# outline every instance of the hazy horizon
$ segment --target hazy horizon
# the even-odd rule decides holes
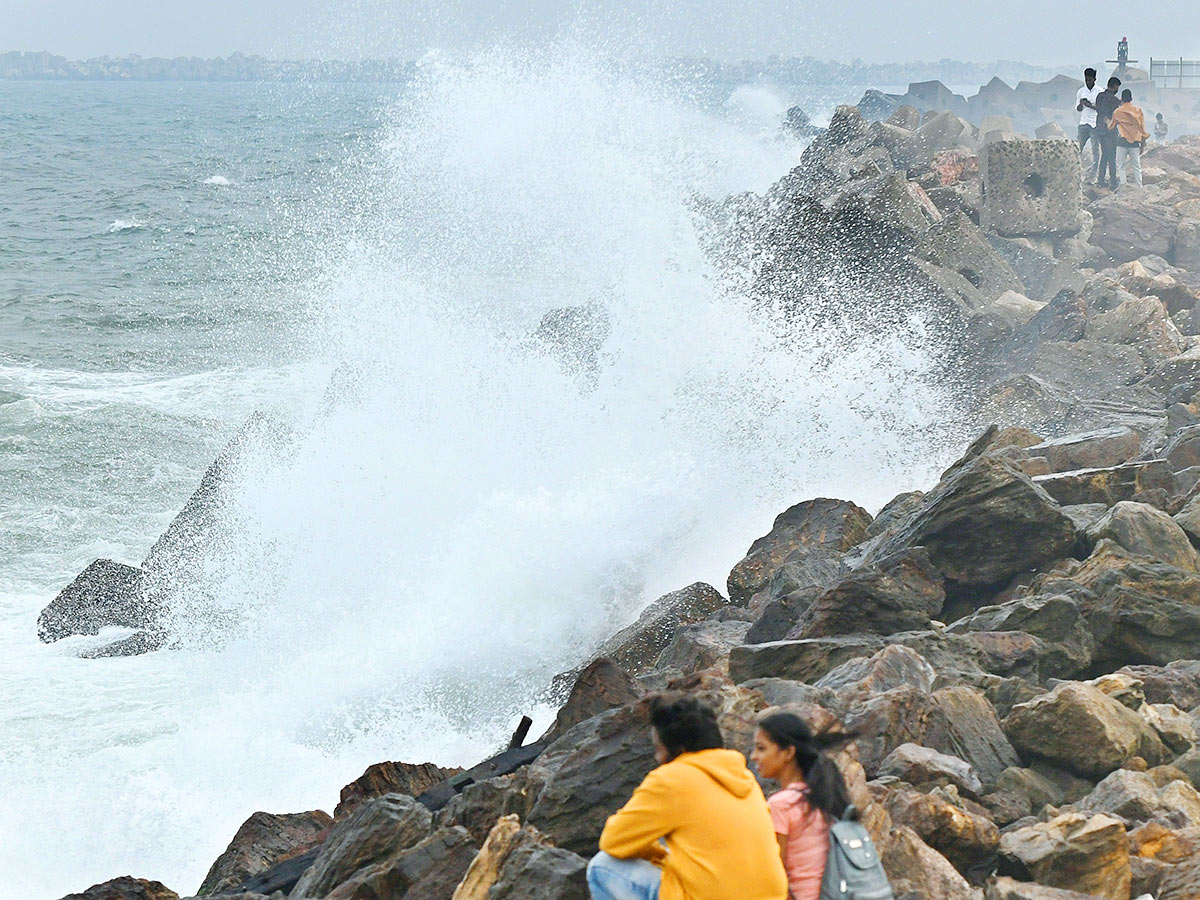
[[[1102,63],[1113,56],[1117,40],[1128,35],[1134,59],[1200,57],[1200,10],[1148,3],[1132,18],[1115,2],[1094,2],[1086,15],[1028,0],[1011,0],[998,15],[948,19],[943,5],[921,0],[901,10],[877,0],[851,5],[822,0],[756,0],[736,11],[697,0],[639,3],[628,0],[577,0],[569,5],[545,0],[481,2],[474,0],[384,2],[380,0],[265,0],[253,6],[232,0],[214,0],[204,5],[144,0],[6,0],[0,4],[0,30],[13,50],[44,51],[74,59],[98,57],[226,57],[237,52],[277,59],[414,59],[434,49],[460,53],[499,43],[539,42],[570,37],[659,56],[704,56],[726,61],[779,56],[864,61],[879,64],[951,59],[967,61],[1016,61],[1047,67]]]

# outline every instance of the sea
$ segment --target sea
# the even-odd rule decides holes
[[[523,713],[544,729],[554,712],[547,686],[658,595],[702,579],[722,588],[729,569],[787,505],[818,495],[852,499],[874,511],[896,493],[929,484],[958,438],[919,309],[908,327],[878,328],[865,297],[845,296],[846,314],[783,329],[740,289],[755,262],[711,259],[699,202],[767,188],[796,164],[805,142],[780,130],[783,112],[798,101],[820,122],[865,86],[825,88],[652,79],[579,46],[546,51],[494,51],[454,60],[431,54],[406,84],[0,82],[0,898],[48,900],[122,874],[156,879],[188,896],[249,814],[334,808],[340,787],[380,759],[467,765],[500,748]],[[140,656],[92,658],[96,649],[129,633],[118,628],[44,645],[37,639],[37,613],[97,557],[138,565],[243,423],[259,412],[293,435],[285,460],[253,447],[224,513],[227,538],[209,560],[202,591],[182,589],[171,611],[169,646]],[[546,313],[570,306],[593,332],[563,348],[537,334]]]

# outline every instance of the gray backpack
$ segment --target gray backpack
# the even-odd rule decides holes
[[[875,847],[865,827],[857,821],[857,809],[851,805],[846,810],[841,820],[833,823],[830,829],[830,847],[820,893],[819,900],[894,900],[894,895]]]

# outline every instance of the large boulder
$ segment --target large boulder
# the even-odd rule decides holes
[[[579,673],[565,704],[559,709],[551,734],[562,735],[578,724],[606,710],[620,707],[636,701],[644,692],[638,683],[611,660],[604,656],[592,662]]]
[[[530,767],[529,780],[536,798],[527,820],[561,847],[589,857],[597,851],[597,841],[607,818],[627,801],[636,787],[655,764],[649,731],[648,711],[638,703],[600,714],[579,724],[558,738]]]
[[[227,848],[214,862],[197,892],[201,896],[224,893],[240,885],[252,876],[259,875],[285,859],[301,854],[318,845],[333,822],[327,813],[318,810],[301,813],[280,815],[258,812],[250,816],[237,831]]]
[[[928,793],[900,789],[889,791],[886,800],[888,811],[894,823],[912,828],[924,842],[947,858],[959,872],[970,878],[977,872],[985,871],[993,861],[999,845],[999,832],[995,824],[984,816],[951,802],[940,792]]]
[[[941,611],[945,598],[941,577],[922,547],[898,551],[895,555],[876,559],[874,563],[857,569],[839,584],[820,596],[802,613],[788,637],[795,639],[862,633],[891,634],[925,628]]]
[[[875,560],[913,546],[924,547],[932,562],[945,578],[948,594],[954,588],[966,590],[996,585],[1013,575],[1070,554],[1077,538],[1074,525],[1051,496],[1003,459],[984,454],[952,471],[924,497],[915,513],[873,552]]]
[[[1043,759],[1084,776],[1102,777],[1137,755],[1155,763],[1161,760],[1165,753],[1159,740],[1139,716],[1095,687],[1077,682],[1062,682],[1050,692],[1025,703],[1016,705],[1004,721],[1004,732],[1018,752],[1027,758]]]
[[[935,708],[940,715],[939,727],[930,731],[925,738],[926,745],[965,760],[978,775],[985,790],[990,790],[1006,770],[1019,764],[1020,758],[1004,733],[995,709],[990,701],[979,692],[965,685],[958,685],[940,689],[933,693],[932,700]]]
[[[1024,449],[1024,454],[1029,457],[1041,457],[1046,459],[1052,472],[1064,472],[1087,468],[1099,468],[1120,465],[1137,456],[1141,447],[1141,440],[1136,432],[1126,427],[1116,427],[1089,432],[1078,433],[1041,442]]]
[[[971,796],[979,796],[983,789],[979,776],[971,766],[963,760],[914,743],[904,743],[892,750],[879,766],[878,774],[882,776],[893,776],[915,787],[922,788],[943,785],[953,785],[960,791]]]
[[[869,513],[851,502],[832,499],[819,498],[794,505],[777,517],[770,532],[753,543],[744,559],[737,563],[729,575],[728,586],[730,601],[744,606],[753,594],[767,585],[773,575],[794,552],[812,550],[829,550],[844,552],[864,540],[871,521]]]
[[[1163,563],[1188,571],[1200,571],[1200,556],[1181,527],[1166,513],[1144,503],[1120,501],[1086,531],[1088,540],[1094,544],[1107,537],[1134,555]]]
[[[1181,709],[1189,710],[1200,707],[1200,660],[1175,660],[1162,666],[1144,665],[1125,666],[1120,672],[1132,676],[1141,682],[1146,702],[1153,704],[1172,704]]]
[[[680,627],[704,620],[728,604],[725,598],[711,586],[699,582],[657,599],[641,613],[637,621],[618,632],[602,644],[596,656],[609,658],[620,668],[631,675],[643,674],[653,668],[661,652],[670,642]]]
[[[980,153],[980,165],[985,198],[983,211],[985,226],[1005,235],[1053,234],[1074,234],[1080,230],[1083,207],[1077,148],[1070,142],[1051,140],[1039,141],[1001,140],[989,142]]]
[[[726,672],[728,668],[728,656],[732,648],[743,643],[751,622],[735,621],[711,621],[685,626],[678,631],[672,641],[659,657],[657,668],[663,670],[676,669],[685,674],[690,674],[701,670],[713,668]]]
[[[1188,827],[1200,825],[1200,795],[1192,785],[1180,780],[1172,781],[1161,787],[1156,784],[1152,776],[1144,772],[1119,769],[1102,780],[1091,794],[1076,806],[1082,811],[1103,813],[1136,823],[1158,820],[1176,827]]]
[[[1034,482],[1056,501],[1065,506],[1099,503],[1109,506],[1121,501],[1133,499],[1161,489],[1171,494],[1174,488],[1174,477],[1168,462],[1163,459],[1136,462],[1105,468],[1085,469],[1072,472],[1051,474],[1034,477]]]
[[[977,894],[947,858],[924,842],[914,830],[906,825],[897,824],[880,844],[880,857],[896,897],[913,897],[922,900],[976,900]]]
[[[1160,299],[1148,296],[1126,300],[1115,309],[1095,315],[1087,324],[1085,335],[1087,339],[1105,343],[1130,345],[1136,349],[1147,363],[1152,365],[1177,355],[1185,348],[1183,338],[1169,317],[1167,309]]]
[[[1042,661],[1041,674],[1066,679],[1085,670],[1091,662],[1095,651],[1095,641],[1090,624],[1076,599],[1063,593],[1024,596],[998,605],[982,607],[973,614],[956,621],[949,626],[950,633],[989,633],[1018,631],[1033,635],[1046,641],[1049,653]]]
[[[913,686],[931,692],[936,674],[932,666],[918,653],[910,648],[900,645],[892,645],[884,648],[871,656],[855,658],[833,669],[816,682],[815,687],[833,692],[845,703],[851,703],[872,694],[881,693],[901,686]]]
[[[1164,873],[1159,886],[1158,900],[1200,900],[1200,856],[1196,856],[1190,859],[1180,862]]]
[[[1131,192],[1119,191],[1092,204],[1090,210],[1095,220],[1089,242],[1099,247],[1116,263],[1126,263],[1151,254],[1171,260],[1174,239],[1179,217],[1169,200],[1172,191],[1156,186],[1147,186],[1143,191]]]
[[[1108,900],[1129,900],[1131,875],[1125,828],[1119,820],[1099,814],[1089,817],[1075,812],[1006,832],[1000,839],[1000,874],[1035,881],[1051,887],[1067,888]]]
[[[443,900],[452,894],[476,855],[476,847],[466,829],[455,827],[437,831],[411,847],[392,854],[356,872],[327,895],[329,900],[377,900],[384,897],[401,897],[405,900]]]
[[[988,886],[985,900],[1097,900],[1097,894],[1084,894],[1070,889],[1055,888],[1028,882],[1020,882],[1007,877],[1001,876],[994,879]]]
[[[360,777],[342,788],[334,817],[340,820],[359,808],[366,800],[392,793],[396,793],[416,797],[431,787],[444,781],[462,770],[456,768],[446,769],[429,762],[418,764],[387,761],[369,766]]]
[[[488,900],[589,900],[589,893],[586,881],[587,859],[569,851],[530,841],[512,851],[501,867],[499,877],[488,893]]]
[[[362,871],[375,866],[390,868],[395,855],[414,846],[430,834],[432,823],[432,813],[412,797],[399,794],[389,794],[368,801],[348,817],[336,823],[312,865],[299,880],[292,892],[296,897],[324,897]]]
[[[60,900],[179,900],[179,895],[167,888],[160,882],[128,876],[122,876],[90,887],[85,891],[66,895]]]

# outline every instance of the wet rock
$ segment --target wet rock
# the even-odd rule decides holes
[[[318,810],[295,814],[275,815],[257,811],[241,825],[227,848],[214,862],[197,892],[200,895],[218,894],[237,887],[252,877],[261,874],[285,859],[304,853],[320,843],[333,821],[327,813]]]
[[[1078,152],[1069,142],[1000,140],[987,143],[980,155],[981,175],[985,191],[984,219],[986,226],[1006,235],[1062,233],[1075,234],[1080,228],[1083,199],[1078,170]]]
[[[728,657],[732,648],[742,644],[752,623],[741,621],[710,621],[682,627],[660,656],[656,667],[660,669],[677,669],[687,675],[705,669],[715,668],[724,672],[728,672]]]
[[[1003,723],[1005,733],[1019,753],[1026,757],[1043,759],[1084,776],[1104,776],[1135,756],[1163,758],[1161,743],[1139,716],[1094,687],[1074,682],[1063,682],[1047,694],[1026,703],[1015,706]]]
[[[1086,532],[1087,539],[1094,544],[1105,538],[1111,539],[1134,555],[1158,561],[1188,571],[1197,571],[1200,567],[1200,556],[1181,527],[1167,514],[1144,503],[1122,501],[1117,503]]]
[[[745,558],[736,565],[730,574],[728,582],[730,601],[744,606],[753,594],[764,587],[789,556],[799,550],[828,550],[844,552],[865,539],[872,517],[859,506],[845,501],[821,498],[799,503],[779,515],[769,533],[752,544]]]
[[[968,877],[975,871],[987,870],[997,851],[1000,837],[997,826],[985,817],[949,802],[941,795],[905,790],[895,790],[888,793],[887,807],[894,823],[912,828],[923,841],[950,861],[958,871]]]
[[[913,491],[899,494],[886,504],[878,513],[868,529],[867,537],[875,537],[881,534],[906,520],[915,510],[924,496],[922,491]]]
[[[1039,344],[1050,342],[1073,342],[1082,339],[1086,329],[1088,314],[1087,304],[1083,295],[1064,289],[1055,294],[1045,306],[1021,328],[1015,331],[1009,349],[1027,353]]]
[[[49,643],[74,634],[96,634],[105,627],[145,628],[157,621],[159,609],[144,602],[142,591],[145,574],[142,569],[106,559],[96,559],[39,614],[37,623],[39,640]]]
[[[1052,472],[1064,472],[1088,468],[1102,468],[1120,465],[1135,457],[1140,452],[1141,442],[1139,435],[1130,428],[1117,427],[1078,434],[1073,434],[1039,443],[1024,449],[1028,457],[1046,457]]]
[[[923,548],[899,550],[893,555],[877,558],[873,564],[857,569],[835,587],[821,595],[802,613],[788,637],[794,639],[835,635],[868,633],[889,634],[923,628],[941,611],[945,596],[940,575]]]
[[[161,882],[127,876],[122,876],[93,886],[82,892],[65,895],[61,900],[179,900],[179,895],[165,887]]]
[[[361,806],[366,800],[392,793],[403,794],[415,797],[461,771],[457,768],[445,769],[429,762],[418,764],[388,761],[370,765],[359,778],[342,788],[334,817],[340,820]]]
[[[1171,259],[1172,246],[1179,217],[1171,204],[1165,202],[1170,191],[1156,186],[1147,186],[1143,191],[1133,192],[1120,191],[1103,198],[1090,206],[1094,221],[1090,242],[1104,250],[1112,260],[1118,263],[1131,262],[1149,254]]]
[[[984,454],[948,476],[924,497],[915,514],[873,553],[875,560],[913,546],[924,547],[932,563],[945,577],[947,591],[994,585],[1012,575],[1069,554],[1076,540],[1074,525],[1049,495],[1005,461]]]
[[[640,685],[610,659],[602,657],[587,665],[578,675],[566,702],[559,710],[552,730],[553,734],[560,735],[565,733],[576,725],[606,710],[624,706],[639,699],[644,693]]]
[[[1171,492],[1174,487],[1174,480],[1170,465],[1164,460],[1150,460],[1106,468],[1080,470],[1073,472],[1035,477],[1033,482],[1063,506],[1100,503],[1109,506],[1162,489]]]
[[[1095,316],[1086,324],[1085,339],[1114,344],[1124,344],[1134,347],[1149,365],[1176,356],[1184,349],[1184,339],[1170,319],[1162,301],[1154,297],[1141,297],[1126,300],[1115,309]]]
[[[312,865],[299,880],[292,892],[297,897],[323,897],[369,867],[391,867],[398,853],[414,846],[430,833],[432,822],[432,813],[412,797],[399,794],[389,794],[365,802],[358,810],[335,824]]]
[[[921,237],[915,249],[920,257],[938,266],[957,272],[988,297],[998,297],[1008,291],[1020,293],[1025,287],[1007,262],[991,245],[982,231],[962,212],[954,212],[929,228]]]
[[[775,572],[766,588],[755,594],[749,602],[749,610],[755,614],[755,620],[745,639],[745,643],[758,643],[785,638],[800,617],[822,593],[840,583],[850,571],[840,554],[830,551],[799,551]]]
[[[895,749],[881,762],[878,772],[879,776],[893,776],[915,787],[927,790],[931,786],[951,784],[970,796],[979,796],[983,790],[982,782],[973,768],[963,760],[913,743],[904,743]]]
[[[357,872],[328,894],[329,900],[376,900],[383,897],[402,897],[406,900],[440,900],[451,896],[476,855],[476,847],[466,829],[456,827],[437,831],[417,843]]]
[[[631,675],[640,675],[650,670],[680,627],[704,620],[727,605],[727,601],[711,586],[698,582],[683,589],[667,594],[653,602],[639,617],[636,622],[620,631],[602,645],[597,655],[611,659],[617,666]]]
[[[626,802],[647,772],[655,765],[650,739],[647,710],[636,704],[606,712],[580,723],[555,741],[530,767],[529,782],[537,797],[527,821],[552,839],[558,846],[589,857],[597,851],[597,841],[606,819]]]
[[[1000,840],[1000,874],[1032,880],[1048,886],[1076,890],[1109,900],[1128,900],[1131,876],[1125,828],[1117,819],[1099,814],[1089,817],[1076,813],[1058,816],[1045,823],[1039,823],[1007,832]]]
[[[528,783],[528,770],[524,768],[506,775],[474,782],[466,786],[435,813],[434,826],[440,829],[459,825],[467,830],[476,845],[482,844],[498,819],[508,815],[516,815],[524,820],[535,798],[529,796]]]
[[[1070,342],[1047,341],[1038,345],[1026,359],[1014,359],[1015,364],[1033,376],[1069,392],[1076,397],[1111,397],[1137,383],[1146,373],[1146,365],[1141,354],[1133,347],[1087,340]]]

